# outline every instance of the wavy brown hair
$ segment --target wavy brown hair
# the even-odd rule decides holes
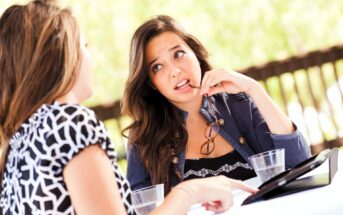
[[[122,111],[130,116],[133,121],[122,133],[129,131],[129,144],[134,144],[137,148],[140,157],[150,175],[153,184],[164,183],[166,193],[170,192],[171,186],[170,176],[175,175],[178,180],[181,181],[181,177],[176,165],[171,162],[172,158],[172,149],[177,154],[183,150],[187,141],[188,136],[184,124],[184,120],[180,112],[158,91],[153,89],[148,74],[148,67],[146,63],[146,47],[149,41],[155,37],[165,32],[171,32],[176,34],[185,41],[195,54],[200,64],[202,75],[212,68],[208,61],[208,53],[202,44],[193,36],[185,32],[181,26],[172,18],[164,15],[160,15],[149,20],[140,26],[134,34],[131,43],[130,51],[129,76],[125,86],[124,96],[122,102]]]
[[[1,160],[0,165],[1,181],[4,170],[4,165],[9,147],[9,141],[13,134],[18,130],[22,123],[26,120],[43,104],[50,103],[57,98],[62,96],[70,90],[74,82],[80,66],[80,39],[79,28],[69,9],[60,9],[53,0],[37,0],[32,1],[25,5],[14,5],[8,8],[2,15],[0,19],[0,128],[0,138]]]

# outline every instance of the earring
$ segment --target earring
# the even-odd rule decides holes
[[[171,162],[176,165],[177,164],[179,163],[179,159],[176,155],[174,149],[171,150],[171,155],[172,157]]]

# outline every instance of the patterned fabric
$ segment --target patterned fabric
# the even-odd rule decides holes
[[[63,179],[63,170],[70,160],[85,148],[90,145],[99,144],[112,162],[112,168],[125,206],[129,214],[133,214],[130,197],[130,188],[128,183],[119,170],[116,161],[116,155],[113,146],[108,137],[107,131],[102,123],[96,119],[94,112],[84,107],[78,105],[60,104],[56,102],[51,105],[44,105],[26,121],[22,125],[18,131],[14,134],[10,141],[10,146],[4,172],[0,201],[0,206],[3,214],[75,214],[66,185]]]
[[[184,180],[196,178],[201,178],[213,176],[224,175],[230,178],[244,180],[257,176],[254,171],[238,152],[234,150],[234,151],[219,157],[215,158],[188,159],[186,159],[185,163]]]

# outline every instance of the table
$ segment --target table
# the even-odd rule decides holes
[[[240,205],[246,197],[250,194],[242,191],[234,191],[234,205],[230,210],[220,214],[221,215],[245,215],[243,214],[256,215],[261,214],[266,215],[271,214],[284,215],[294,215],[298,214],[305,215],[330,215],[343,214],[343,149],[339,150],[338,166],[338,170],[330,185],[300,192],[277,198],[258,202],[243,206]],[[215,213],[206,211],[204,208],[198,207],[188,213],[188,215],[211,215]],[[328,161],[321,165],[321,166],[307,174],[304,177],[325,172],[327,169]],[[246,183],[255,187],[258,187],[261,183],[257,177],[245,181]]]

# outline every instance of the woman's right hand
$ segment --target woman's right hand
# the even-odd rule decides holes
[[[222,212],[228,210],[232,206],[233,202],[233,198],[232,191],[236,189],[240,189],[244,191],[252,193],[257,193],[258,189],[249,186],[245,184],[241,181],[233,179],[223,176],[217,176],[201,179],[195,179],[183,182],[175,187],[174,189],[184,190],[189,194],[194,201],[194,203],[200,203],[204,205],[208,211],[209,210],[216,212]]]
[[[217,176],[213,177],[199,179],[194,179],[183,182],[174,187],[171,192],[167,195],[162,204],[162,205],[155,209],[150,215],[157,215],[162,214],[167,215],[182,214],[186,214],[189,210],[192,205],[196,203],[200,203],[207,208],[206,209],[217,213],[222,212],[228,210],[232,206],[233,202],[233,198],[232,191],[236,189],[240,189],[248,192],[253,193],[257,192],[258,190],[245,184],[241,181],[228,178],[224,176]]]

